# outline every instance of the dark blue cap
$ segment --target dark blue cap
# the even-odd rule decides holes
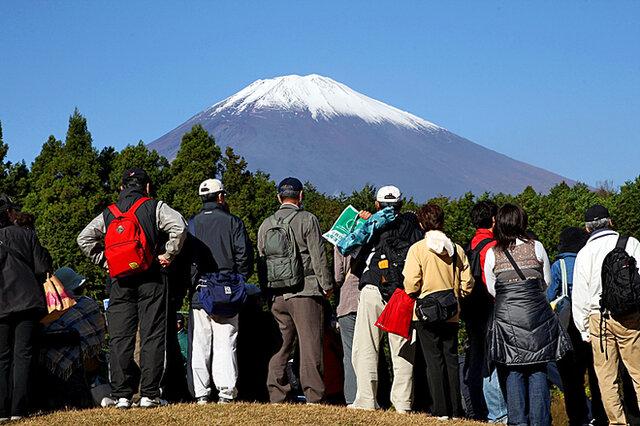
[[[299,192],[303,190],[303,186],[302,182],[298,179],[293,177],[287,177],[280,182],[278,186],[278,191],[279,195],[286,197],[298,197]]]

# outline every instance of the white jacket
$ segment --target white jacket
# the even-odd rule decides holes
[[[577,255],[574,268],[572,295],[571,293],[573,320],[584,341],[589,341],[588,319],[591,314],[596,314],[600,312],[600,299],[602,291],[601,269],[604,259],[615,247],[619,236],[617,232],[610,230],[602,230],[592,234],[584,248],[583,247]],[[627,253],[635,258],[640,265],[640,241],[630,236],[626,246]]]

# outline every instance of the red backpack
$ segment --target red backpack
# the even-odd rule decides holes
[[[147,241],[147,238],[135,213],[140,206],[150,198],[143,197],[138,200],[123,214],[115,204],[110,205],[109,209],[114,218],[107,228],[105,238],[105,254],[110,276],[114,278],[119,278],[147,270],[151,267],[153,260],[153,252]]]

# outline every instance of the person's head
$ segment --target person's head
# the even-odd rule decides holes
[[[224,206],[225,200],[226,193],[223,185],[221,181],[217,179],[207,179],[200,184],[199,189],[199,195],[203,203],[210,202],[214,202]]]
[[[402,206],[403,200],[401,191],[397,187],[392,185],[382,187],[377,191],[375,204],[376,210],[381,210],[387,207],[393,207],[396,212],[400,211]]]
[[[177,330],[178,332],[184,329],[185,325],[184,315],[180,313],[177,313],[176,316],[176,324]]]
[[[607,208],[601,205],[597,204],[587,209],[585,213],[585,228],[588,233],[591,233],[603,229],[609,229],[612,227],[612,223],[609,212]]]
[[[505,249],[509,248],[514,245],[517,239],[525,241],[529,240],[526,230],[527,222],[524,210],[518,206],[513,204],[506,204],[498,209],[495,222],[494,232],[494,236],[497,242],[498,247]]]
[[[442,231],[444,227],[444,211],[440,206],[436,204],[428,203],[421,207],[416,214],[419,223],[422,229],[426,232],[434,230]]]
[[[558,251],[561,253],[578,253],[586,243],[587,239],[587,235],[585,232],[585,230],[577,227],[566,227],[561,233],[559,238]]]
[[[475,204],[471,211],[471,219],[473,226],[477,229],[492,229],[494,225],[496,215],[498,210],[498,206],[494,202],[486,200],[485,201],[481,201]]]
[[[54,276],[58,278],[69,295],[73,296],[77,296],[81,294],[84,289],[84,285],[86,282],[86,278],[69,267],[62,267],[54,272]]]
[[[151,193],[151,186],[152,182],[146,171],[140,168],[131,168],[124,171],[121,183],[121,190],[132,190],[136,191],[141,192],[147,195]]]
[[[301,205],[304,197],[303,190],[303,186],[302,182],[298,179],[294,177],[287,177],[280,182],[277,188],[278,194],[278,199],[281,204],[287,203],[292,204],[299,206]]]

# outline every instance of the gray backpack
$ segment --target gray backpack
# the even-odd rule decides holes
[[[295,211],[285,218],[278,219],[273,215],[267,219],[267,227],[264,234],[264,248],[263,252],[266,263],[267,275],[267,288],[281,290],[289,290],[303,287],[304,283],[304,272],[302,262],[296,242],[294,233],[290,223],[297,213],[297,211]]]

